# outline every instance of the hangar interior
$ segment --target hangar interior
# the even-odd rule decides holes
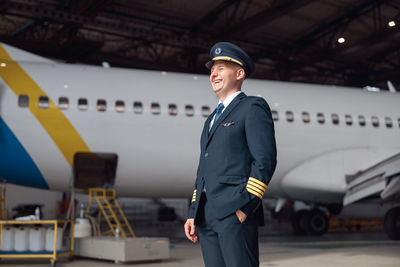
[[[209,58],[209,48],[217,41],[231,41],[248,51],[256,65],[256,71],[251,77],[256,79],[345,86],[359,88],[372,87],[387,91],[389,80],[396,90],[400,90],[400,0],[352,0],[346,1],[324,0],[319,1],[303,0],[212,0],[194,1],[169,0],[5,0],[0,2],[0,41],[44,57],[71,64],[84,64],[198,74],[209,74],[204,64]],[[119,204],[137,236],[168,237],[176,241],[185,237],[181,227],[187,216],[187,209],[190,199],[163,199],[119,198]],[[354,204],[343,210],[341,215],[330,219],[331,232],[345,233],[355,231],[370,233],[382,232],[384,227],[383,215],[393,207],[372,201],[361,204]],[[65,193],[53,192],[7,184],[7,216],[12,217],[19,211],[15,208],[22,204],[41,204],[41,217],[63,217],[68,209]],[[264,199],[266,226],[260,229],[260,236],[276,236],[292,233],[292,222],[295,203],[286,203],[281,212],[275,212],[275,207],[283,204],[276,200]],[[79,203],[75,208],[76,217],[90,202],[87,195],[77,193],[73,196]],[[85,175],[85,161],[76,176]],[[83,189],[88,186],[78,179],[74,183]],[[113,178],[104,177],[103,184],[113,184]],[[373,219],[364,220],[360,214],[369,213]],[[107,221],[104,217],[101,227],[107,227]],[[90,184],[98,180],[84,180]],[[108,155],[113,162],[112,155]]]
[[[355,87],[374,86],[386,89],[388,79],[399,88],[399,44],[400,34],[398,30],[400,2],[396,0],[359,0],[343,1],[325,0],[321,1],[301,0],[236,0],[204,1],[156,0],[152,1],[140,0],[133,1],[121,0],[109,1],[79,0],[31,0],[5,0],[0,3],[0,40],[40,55],[72,63],[77,62],[96,64],[107,62],[112,66],[195,73],[207,73],[204,63],[208,58],[208,47],[220,40],[232,41],[245,49],[256,62],[256,71],[252,77],[261,79],[351,86]]]

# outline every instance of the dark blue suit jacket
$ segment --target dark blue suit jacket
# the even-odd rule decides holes
[[[206,120],[201,137],[201,153],[193,195],[188,217],[195,219],[195,224],[199,223],[198,210],[201,194],[205,187],[207,199],[218,218],[223,218],[233,213],[238,209],[243,210],[247,215],[250,211],[254,213],[260,226],[264,223],[261,201],[263,195],[276,167],[276,146],[274,134],[274,126],[269,106],[263,98],[250,96],[240,93],[226,108],[209,132],[209,126],[215,111]]]

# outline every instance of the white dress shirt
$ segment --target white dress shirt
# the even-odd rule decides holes
[[[219,105],[222,102],[224,106],[224,108],[221,113],[222,116],[222,114],[230,103],[234,100],[233,99],[241,93],[241,91],[238,91],[228,96],[223,102],[221,101],[218,102]],[[209,130],[212,128],[214,121],[215,117],[215,113],[210,123]]]

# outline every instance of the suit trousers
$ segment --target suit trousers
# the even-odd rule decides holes
[[[242,224],[234,213],[222,219],[218,219],[207,201],[205,192],[203,192],[200,199],[199,214],[200,221],[197,227],[199,240],[200,242],[205,265],[207,267],[259,267],[258,228],[254,216],[249,215]]]

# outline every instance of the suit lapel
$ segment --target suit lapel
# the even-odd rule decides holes
[[[215,112],[216,114],[216,108],[209,116],[206,121],[204,125],[204,126],[201,138],[201,144],[202,148],[204,148],[208,139],[209,133],[209,129],[211,121],[214,116]]]
[[[221,122],[225,120],[225,119],[230,113],[237,105],[242,99],[246,97],[246,93],[245,95],[243,92],[234,98],[234,99],[228,106],[221,115],[218,119],[213,125],[211,130],[208,134],[208,138],[206,143],[206,147],[207,146],[218,127],[220,126]],[[207,125],[209,126],[211,120],[209,120]],[[215,112],[216,111],[212,112],[215,113]],[[213,117],[212,115],[211,118]]]

